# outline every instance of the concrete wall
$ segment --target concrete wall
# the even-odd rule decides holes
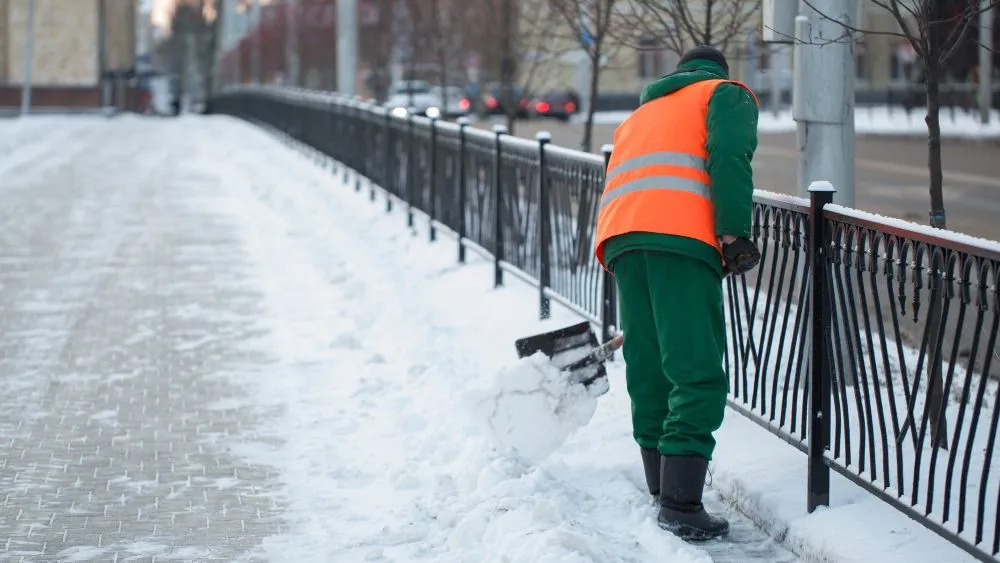
[[[98,79],[98,57],[96,35],[98,17],[97,0],[35,0],[35,27],[32,63],[32,83],[41,86],[95,86]],[[8,42],[6,48],[6,82],[21,84],[24,68],[24,49],[28,1],[24,0],[7,0],[6,21]]]
[[[101,0],[104,4],[104,9],[106,24],[106,64],[108,69],[117,69],[133,67],[135,60],[137,17],[136,3],[132,0]]]
[[[8,6],[9,0],[0,0],[0,85],[7,83],[9,80],[8,76],[9,70],[8,68],[10,35],[9,30]]]

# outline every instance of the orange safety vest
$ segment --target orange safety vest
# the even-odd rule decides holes
[[[663,97],[641,105],[617,127],[598,213],[595,242],[596,255],[603,268],[607,269],[603,254],[603,244],[612,237],[631,232],[648,232],[681,236],[703,241],[721,251],[716,235],[710,176],[707,171],[707,119],[708,103],[715,88],[723,82],[734,83],[746,89],[757,99],[749,87],[739,81],[714,79],[694,83]]]

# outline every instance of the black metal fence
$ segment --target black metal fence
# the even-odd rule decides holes
[[[993,562],[1000,548],[1000,476],[991,470],[1000,422],[997,339],[1000,328],[1000,244],[875,216],[831,204],[833,192],[815,188],[810,201],[756,191],[752,234],[763,254],[760,266],[744,276],[726,278],[727,355],[731,407],[807,454],[809,511],[828,502],[831,468],[981,560]],[[437,122],[421,117],[394,116],[383,109],[327,94],[296,90],[259,88],[228,90],[211,101],[212,112],[232,115],[275,129],[310,148],[317,157],[328,157],[356,190],[369,189],[373,201],[382,187],[387,211],[396,203],[407,206],[406,221],[429,220],[431,241],[445,228],[457,236],[457,261],[461,263],[470,247],[493,260],[497,287],[509,272],[539,287],[539,316],[547,317],[554,299],[598,325],[607,339],[617,323],[615,284],[592,257],[594,228],[609,147],[605,147],[605,158],[554,146],[543,136],[533,142],[463,124]]]

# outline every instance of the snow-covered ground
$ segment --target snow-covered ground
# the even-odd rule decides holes
[[[417,228],[408,230],[399,204],[388,214],[379,192],[377,204],[306,155],[281,144],[264,131],[229,118],[184,117],[167,121],[126,116],[113,119],[73,118],[74,139],[102,139],[87,165],[64,165],[64,182],[121,188],[129,179],[162,180],[134,202],[162,202],[129,219],[131,236],[171,226],[208,256],[216,246],[217,289],[234,286],[260,310],[253,327],[264,329],[260,337],[244,343],[246,357],[265,356],[260,366],[227,365],[203,376],[241,390],[216,398],[228,412],[259,413],[253,426],[217,427],[218,421],[206,421],[213,434],[196,448],[239,457],[247,467],[272,467],[285,526],[260,539],[260,556],[271,561],[522,561],[526,562],[641,561],[790,561],[796,559],[770,543],[738,513],[729,511],[735,525],[732,541],[687,546],[657,528],[629,428],[629,405],[621,360],[610,364],[610,391],[592,403],[581,397],[567,399],[580,408],[562,420],[526,419],[526,425],[564,424],[565,441],[506,435],[501,442],[536,446],[515,457],[492,438],[482,400],[496,397],[497,374],[506,374],[505,384],[523,383],[524,372],[516,372],[513,339],[579,321],[555,303],[552,320],[537,321],[537,291],[508,274],[504,288],[492,288],[492,264],[470,251],[467,265],[456,264],[456,242],[447,235],[428,243],[425,218],[417,214]],[[804,559],[819,561],[964,562],[974,559],[870,495],[834,475],[831,508],[805,513],[805,456],[737,414],[729,413],[721,431],[707,500],[716,511],[732,501]],[[0,172],[0,191],[37,182],[43,147],[66,141],[66,135],[30,121],[15,132],[11,122],[0,122],[0,139],[10,139],[1,162],[21,162]],[[114,207],[92,207],[105,230],[115,228]],[[87,142],[71,142],[72,154],[86,160]],[[202,265],[190,275],[212,274],[212,266]],[[151,247],[167,256],[175,252],[163,245]],[[193,308],[188,319],[211,313]],[[225,504],[212,518],[225,521]],[[525,417],[535,413],[531,406],[520,405]],[[573,432],[574,419],[590,422]],[[83,207],[74,220],[86,223]]]
[[[908,114],[902,108],[886,106],[864,106],[855,109],[855,129],[858,134],[903,135],[926,135],[927,131],[924,119],[925,111],[918,107]],[[941,110],[940,120],[942,135],[951,138],[985,139],[1000,138],[1000,111],[993,109],[988,125],[980,124],[978,112],[966,112],[955,110],[954,117],[948,108]],[[761,110],[758,125],[758,132],[769,133],[792,132],[797,128],[790,109],[776,113],[766,110]],[[617,124],[626,118],[630,112],[600,112],[595,115],[595,123],[606,124]],[[576,115],[574,121],[582,123],[585,116]]]

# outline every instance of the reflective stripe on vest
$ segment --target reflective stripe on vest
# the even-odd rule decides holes
[[[644,104],[634,111],[615,131],[615,141],[599,205],[595,241],[595,253],[603,268],[607,268],[603,256],[603,243],[612,237],[631,232],[649,232],[681,236],[701,241],[720,250],[715,232],[711,179],[707,171],[707,106],[714,89],[723,82],[734,83],[753,92],[742,83],[728,80],[708,80],[694,83],[664,97]]]
[[[618,185],[605,191],[601,197],[600,208],[603,208],[617,198],[637,191],[663,189],[689,192],[706,198],[711,199],[711,188],[709,184],[701,180],[668,175],[658,175],[639,178]],[[633,157],[620,163],[609,170],[605,182],[605,188],[612,183],[618,174],[656,165],[675,166],[689,168],[701,173],[707,174],[705,159],[694,155],[677,152],[655,152]]]

